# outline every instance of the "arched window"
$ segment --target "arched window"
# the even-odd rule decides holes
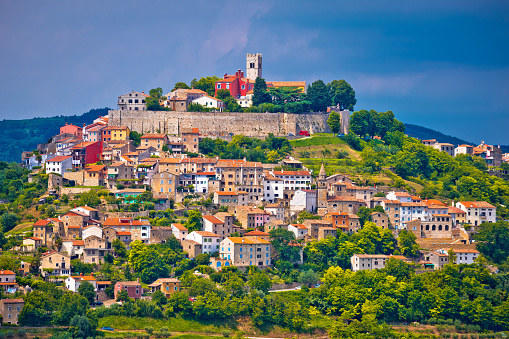
[[[449,230],[449,226],[447,225],[445,225],[445,231],[448,231]]]
[[[439,225],[438,228],[439,231],[442,231],[442,225]]]
[[[429,231],[429,225],[426,225],[426,231]]]
[[[432,225],[432,231],[435,231],[436,229],[436,225]]]

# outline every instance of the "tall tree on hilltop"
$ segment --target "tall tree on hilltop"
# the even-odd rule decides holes
[[[206,76],[208,77],[203,77],[198,80],[194,78],[191,82],[191,87],[205,91],[210,96],[214,96],[215,92],[215,86],[216,82],[220,80],[220,78],[216,76]]]
[[[252,101],[254,106],[258,106],[259,104],[266,103],[271,103],[271,97],[267,90],[267,85],[264,79],[259,77],[257,78],[256,78],[254,87],[253,92],[253,97]]]
[[[332,111],[329,116],[327,120],[327,124],[328,124],[333,134],[335,134],[339,133],[341,125],[341,120],[340,116],[337,112],[333,111]]]
[[[325,83],[321,80],[317,80],[311,84],[308,88],[307,93],[307,98],[311,103],[311,109],[316,112],[325,112],[330,102],[329,92]]]
[[[167,108],[160,105],[160,100],[164,100],[167,98],[162,95],[162,92],[163,94],[162,88],[154,88],[156,89],[152,89],[149,91],[149,95],[145,100],[146,102],[147,110],[152,111],[161,111],[168,110]]]
[[[173,91],[177,89],[190,89],[190,87],[184,82],[177,82],[172,90]]]
[[[355,96],[355,92],[349,83],[344,80],[334,80],[328,84],[329,93],[331,100],[332,105],[339,105],[342,111],[346,109],[352,111],[353,111],[355,105],[357,101]]]

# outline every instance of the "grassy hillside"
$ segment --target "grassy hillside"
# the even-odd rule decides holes
[[[411,181],[405,180],[392,172],[388,169],[384,169],[382,172],[370,174],[365,172],[362,165],[361,153],[353,149],[343,140],[330,134],[315,134],[310,137],[290,141],[293,148],[292,155],[302,161],[306,167],[312,170],[315,175],[317,175],[323,161],[327,175],[342,173],[348,174],[360,183],[366,183],[380,185],[394,185],[396,180],[401,182],[411,190],[419,193],[422,189],[422,185]]]
[[[58,134],[60,126],[66,123],[72,123],[80,126],[84,124],[88,124],[100,116],[107,115],[109,108],[102,108],[98,109],[93,109],[88,112],[81,115],[65,116],[60,116],[44,118],[38,118],[18,120],[4,120],[0,121],[0,128],[3,137],[2,144],[3,148],[0,148],[0,161],[12,161],[19,162],[22,151],[35,149],[37,144],[46,142],[52,136]]]

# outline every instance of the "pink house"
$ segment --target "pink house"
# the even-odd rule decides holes
[[[60,134],[66,134],[64,133],[71,134],[72,134],[80,138],[82,138],[82,133],[83,131],[81,127],[71,124],[66,123],[64,126],[60,127]]]
[[[120,291],[123,290],[127,291],[129,297],[134,299],[138,299],[142,297],[143,289],[138,281],[124,281],[122,282],[117,282],[114,287],[114,297],[116,301],[117,297],[117,296]]]

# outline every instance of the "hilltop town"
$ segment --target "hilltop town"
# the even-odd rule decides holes
[[[3,323],[32,326],[67,325],[72,315],[86,316],[94,331],[98,327],[114,330],[110,316],[165,319],[184,318],[199,322],[224,321],[216,332],[238,332],[237,325],[250,320],[249,334],[266,325],[277,326],[293,333],[324,334],[339,337],[357,334],[352,324],[359,323],[384,335],[397,335],[384,325],[370,322],[366,315],[386,323],[413,322],[453,325],[468,332],[507,330],[509,325],[507,294],[496,275],[507,271],[507,246],[490,237],[507,229],[504,223],[509,217],[509,157],[495,145],[453,145],[434,140],[417,140],[404,135],[404,127],[391,112],[355,111],[355,92],[345,80],[307,84],[302,81],[265,81],[262,76],[262,55],[258,53],[246,56],[246,70],[219,78],[204,78],[179,85],[164,96],[161,89],[134,91],[118,96],[118,108],[82,126],[65,123],[49,141],[21,154],[23,168],[3,166],[2,182],[13,188],[2,197],[4,206],[1,221],[4,234],[0,281],[3,287],[0,308]],[[345,326],[329,327],[318,323],[341,316]],[[295,297],[284,298],[278,291],[291,291]],[[235,319],[236,325],[225,330],[228,319]],[[426,295],[426,301],[417,301],[419,291]],[[486,314],[482,319],[468,312]],[[162,338],[170,330],[159,329]]]

